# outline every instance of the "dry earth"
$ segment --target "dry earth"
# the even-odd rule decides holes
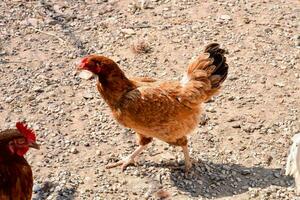
[[[300,96],[299,85],[300,75],[299,64],[300,40],[299,29],[300,5],[299,0],[206,0],[149,0],[145,1],[115,0],[42,0],[38,1],[12,0],[1,0],[0,8],[0,129],[12,128],[17,120],[26,120],[35,129],[42,147],[40,151],[31,151],[27,157],[33,168],[35,181],[34,192],[34,199],[55,199],[59,200],[78,199],[137,199],[154,198],[158,187],[171,194],[171,199],[269,199],[295,199],[292,178],[284,176],[284,168],[291,137],[300,131]],[[174,148],[160,141],[155,140],[147,151],[142,154],[137,167],[129,167],[124,173],[118,168],[106,170],[104,165],[131,153],[136,146],[133,132],[118,125],[112,118],[107,107],[96,91],[95,82],[82,80],[74,74],[74,62],[83,56],[92,53],[103,54],[116,60],[127,74],[149,76],[161,79],[180,79],[190,60],[201,52],[204,46],[211,42],[218,42],[229,51],[228,58],[230,73],[221,94],[212,101],[204,105],[205,114],[204,121],[190,138],[190,148],[194,163],[193,171],[185,177],[182,170],[174,168],[179,166],[183,168],[181,148]],[[131,51],[132,44],[142,40],[150,47],[146,53],[136,54]]]

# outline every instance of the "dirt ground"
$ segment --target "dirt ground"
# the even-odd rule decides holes
[[[14,0],[1,0],[0,8],[0,130],[11,127],[19,120],[26,120],[36,131],[42,147],[39,151],[31,150],[27,157],[33,169],[35,182],[33,199],[61,200],[76,199],[156,199],[159,190],[169,194],[171,200],[200,199],[244,200],[253,199],[298,199],[294,194],[293,179],[284,175],[286,159],[292,136],[300,131],[300,67],[299,63],[300,47],[300,33],[299,28],[300,4],[299,0],[209,0],[205,1],[195,0],[79,0],[44,0],[36,1]],[[95,81],[85,81],[75,75],[75,62],[84,56],[90,54],[101,54],[114,59],[129,76],[149,76],[164,80],[171,79],[180,79],[189,62],[202,51],[204,46],[212,42],[217,42],[228,50],[227,60],[230,68],[229,75],[220,94],[210,102],[203,105],[204,109],[203,122],[189,139],[190,151],[195,163],[191,172],[187,177],[183,172],[183,155],[180,148],[176,148],[157,140],[142,154],[136,167],[130,167],[123,173],[120,168],[105,169],[106,164],[118,160],[132,152],[136,146],[133,132],[119,125],[113,119],[108,108],[96,90]],[[132,51],[132,46],[141,42],[148,47],[146,52],[137,54]]]

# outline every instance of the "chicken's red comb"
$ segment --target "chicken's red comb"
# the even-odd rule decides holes
[[[16,125],[16,127],[23,136],[29,140],[34,141],[36,140],[36,137],[34,131],[28,128],[26,124],[22,122],[17,122]]]

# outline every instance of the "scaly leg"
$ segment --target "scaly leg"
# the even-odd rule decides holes
[[[181,146],[184,154],[185,164],[185,171],[186,173],[190,170],[192,166],[192,162],[189,155],[187,138],[186,136],[183,137],[178,139],[174,142],[167,142],[172,145]]]
[[[192,162],[190,158],[188,149],[188,145],[184,145],[186,146],[182,146],[183,154],[184,152],[185,166],[185,171],[186,173],[190,170],[192,166]]]
[[[130,155],[126,158],[118,162],[111,164],[107,165],[106,168],[107,169],[113,168],[119,166],[121,166],[122,171],[124,171],[127,167],[128,166],[135,163],[135,158],[145,149],[146,149],[148,142],[149,144],[152,140],[152,138],[148,138],[143,136],[139,134],[135,134],[137,135],[137,142],[139,145],[139,147]]]

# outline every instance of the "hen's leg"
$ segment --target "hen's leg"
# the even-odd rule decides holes
[[[154,138],[148,138],[143,136],[139,134],[135,134],[137,135],[137,142],[139,146],[133,153],[126,158],[120,161],[106,166],[107,169],[112,168],[119,166],[121,166],[123,172],[126,168],[126,167],[130,165],[135,163],[135,159],[147,146],[152,140]]]
[[[187,172],[191,169],[192,165],[192,162],[189,155],[188,145],[184,145],[186,146],[182,146],[183,151],[184,155],[185,163],[185,171]]]
[[[169,142],[169,144],[179,146],[181,146],[184,154],[185,164],[185,171],[187,172],[191,169],[192,165],[192,162],[190,158],[188,148],[188,144],[187,137],[185,136],[183,137],[178,139],[174,142]]]

